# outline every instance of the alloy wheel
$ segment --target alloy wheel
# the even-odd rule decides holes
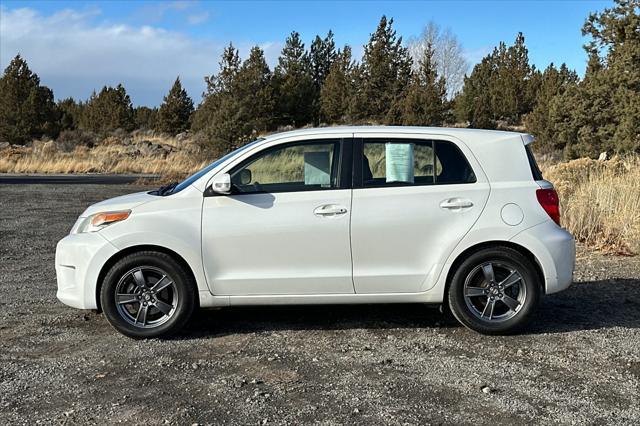
[[[167,322],[174,314],[178,305],[178,293],[174,280],[165,272],[158,268],[150,266],[135,267],[123,275],[117,283],[115,291],[115,302],[118,313],[127,323],[140,328],[155,328]]]
[[[507,321],[517,315],[524,305],[527,297],[526,286],[523,276],[516,267],[505,262],[485,262],[471,270],[464,281],[464,300],[471,313],[477,318],[486,322],[494,323]]]

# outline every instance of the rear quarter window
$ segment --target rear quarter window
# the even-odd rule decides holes
[[[544,179],[541,171],[536,161],[533,153],[529,145],[526,145],[525,148],[528,159],[528,160],[534,180],[542,180]]]

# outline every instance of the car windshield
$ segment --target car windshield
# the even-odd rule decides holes
[[[265,139],[264,138],[260,138],[243,146],[229,153],[217,160],[195,173],[185,179],[181,182],[173,186],[170,191],[166,191],[158,195],[168,195],[173,194],[179,192],[184,189],[191,185],[203,176],[228,159],[248,148]]]

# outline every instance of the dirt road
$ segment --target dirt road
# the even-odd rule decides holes
[[[80,212],[90,203],[138,189],[128,186],[72,185],[0,185],[0,424],[68,423],[97,424],[120,422],[155,424],[294,424],[318,422],[325,424],[483,424],[546,423],[639,424],[640,416],[640,259],[609,257],[580,251],[575,284],[566,292],[545,298],[534,322],[524,335],[509,337],[484,337],[462,328],[433,309],[418,305],[243,308],[201,312],[185,333],[172,340],[133,341],[113,331],[102,315],[67,308],[55,299],[54,251],[56,242],[66,234]]]

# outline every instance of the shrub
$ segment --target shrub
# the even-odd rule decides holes
[[[629,254],[640,253],[640,169],[640,156],[630,156],[625,158],[615,157],[607,161],[595,160],[584,158],[554,165],[544,170],[545,178],[553,182],[560,195],[563,226],[567,228],[578,240],[594,248],[621,254]]]
[[[74,151],[75,148],[79,146],[90,148],[94,147],[97,142],[97,139],[95,134],[91,132],[80,130],[65,130],[60,133],[56,141],[56,144],[61,151],[66,152]]]

